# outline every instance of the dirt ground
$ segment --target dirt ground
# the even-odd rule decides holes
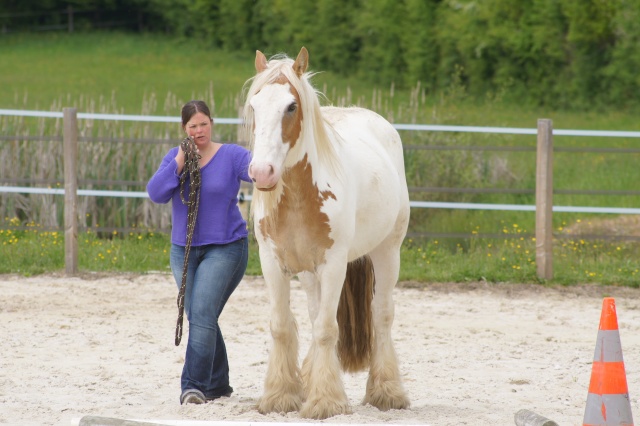
[[[187,339],[178,348],[174,344],[174,328],[177,315],[175,283],[169,274],[139,275],[91,275],[69,278],[62,276],[0,276],[0,350],[0,424],[23,425],[70,425],[87,415],[146,420],[195,420],[253,422],[313,422],[300,418],[297,413],[260,415],[255,407],[262,390],[270,341],[267,292],[262,278],[246,277],[230,300],[222,316],[221,325],[230,358],[233,395],[201,406],[179,406],[179,379]],[[559,425],[582,425],[603,296],[615,297],[632,410],[640,414],[640,290],[593,286],[555,288],[527,285],[474,283],[468,284],[431,284],[401,283],[395,292],[396,312],[393,334],[405,386],[412,404],[410,409],[383,412],[361,404],[367,373],[346,374],[343,379],[354,413],[326,419],[327,423],[385,423],[440,426],[451,425],[514,425],[514,414],[523,407],[556,421]],[[292,281],[292,307],[298,319],[302,358],[309,344],[310,332],[305,295],[298,282]]]

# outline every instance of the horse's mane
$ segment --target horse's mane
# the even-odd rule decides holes
[[[315,144],[308,144],[309,149],[314,149],[318,160],[322,166],[330,169],[336,176],[340,176],[340,168],[336,152],[333,144],[342,139],[333,131],[334,139],[329,137],[327,129],[333,130],[331,125],[326,122],[322,115],[318,98],[325,95],[313,87],[310,80],[316,73],[306,71],[302,76],[298,77],[293,68],[294,60],[283,54],[277,54],[270,59],[265,70],[248,80],[245,84],[246,99],[243,111],[244,121],[243,130],[244,138],[253,149],[254,137],[253,133],[254,119],[254,113],[248,101],[266,85],[274,83],[282,76],[286,77],[298,93],[300,97],[303,117],[302,138],[315,140]],[[306,143],[303,139],[300,143]]]

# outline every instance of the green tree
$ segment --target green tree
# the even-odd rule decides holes
[[[586,105],[592,105],[603,92],[605,85],[602,72],[610,60],[611,53],[616,41],[612,23],[620,1],[598,0],[565,0],[563,10],[569,20],[569,31],[567,35],[570,50],[570,54],[568,66],[571,73],[571,82],[570,89],[577,102]]]
[[[612,29],[615,36],[615,43],[611,50],[610,62],[603,68],[602,74],[606,82],[603,88],[607,96],[605,100],[611,105],[624,106],[639,101],[638,96],[629,96],[640,92],[640,52],[638,48],[640,44],[640,3],[635,0],[621,0],[616,2],[618,7],[612,21]]]
[[[226,50],[230,51],[240,49],[249,49],[255,34],[257,32],[252,21],[252,12],[253,0],[219,0],[219,17],[217,21],[217,26],[212,29],[221,43],[219,44]]]
[[[569,24],[561,9],[561,3],[557,0],[534,0],[527,19],[528,23],[527,31],[531,33],[531,42],[530,49],[527,53],[526,70],[522,77],[518,79],[518,89],[513,96],[540,104],[557,105],[565,103],[567,98],[565,91],[571,76],[566,67],[568,50],[566,36]]]
[[[181,36],[193,36],[198,22],[193,18],[192,9],[197,6],[198,0],[193,2],[185,0],[135,0],[143,3],[143,10],[148,14],[152,15],[153,19],[149,23],[151,28],[170,34]],[[197,37],[202,36],[198,32]]]
[[[267,32],[263,31],[263,40],[269,49],[271,54],[282,53],[287,53],[294,56],[304,44],[310,51],[313,69],[317,69],[317,49],[313,42],[315,38],[314,27],[314,23],[316,18],[317,6],[316,1],[312,0],[280,0],[275,3],[281,7],[275,7],[273,19],[280,20],[268,22],[274,30]]]
[[[315,69],[328,69],[346,75],[354,73],[357,69],[356,55],[359,48],[359,39],[353,29],[353,16],[360,4],[360,0],[316,0],[316,12],[311,23],[311,37],[306,41],[313,49],[316,64]]]
[[[264,53],[270,55],[275,52],[288,48],[292,43],[292,32],[287,29],[289,22],[289,7],[293,5],[291,0],[256,0],[253,7],[253,14],[252,25],[254,25],[256,31],[253,38],[248,45],[251,50],[260,50]]]
[[[424,88],[432,90],[436,88],[437,83],[436,74],[439,50],[437,41],[437,7],[440,0],[406,0],[405,17],[402,34],[402,48],[406,65],[406,73],[404,77],[404,83],[411,86],[420,80]]]
[[[360,70],[361,74],[378,83],[394,83],[402,84],[404,80],[403,76],[407,69],[403,47],[403,35],[404,27],[398,24],[406,18],[406,7],[405,0],[370,0],[363,3],[357,15],[356,26],[361,42],[361,47],[359,53]]]

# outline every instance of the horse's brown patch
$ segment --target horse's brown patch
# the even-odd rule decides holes
[[[282,142],[290,144],[290,148],[294,147],[301,134],[303,116],[299,94],[297,91],[285,76],[281,74],[276,81],[277,84],[290,84],[290,93],[294,96],[297,107],[294,112],[284,111],[282,122]]]
[[[303,271],[314,271],[317,266],[325,263],[325,252],[335,243],[329,236],[331,229],[328,216],[320,210],[325,201],[330,198],[337,199],[331,191],[320,191],[313,182],[312,169],[305,154],[303,159],[285,172],[282,177],[283,191],[276,208],[259,221],[259,225],[263,235],[273,240],[276,247],[276,255],[282,269],[294,274]]]

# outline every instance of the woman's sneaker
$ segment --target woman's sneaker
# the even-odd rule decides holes
[[[196,389],[187,389],[181,394],[180,401],[181,405],[188,404],[201,404],[206,403],[206,399],[203,393]]]

